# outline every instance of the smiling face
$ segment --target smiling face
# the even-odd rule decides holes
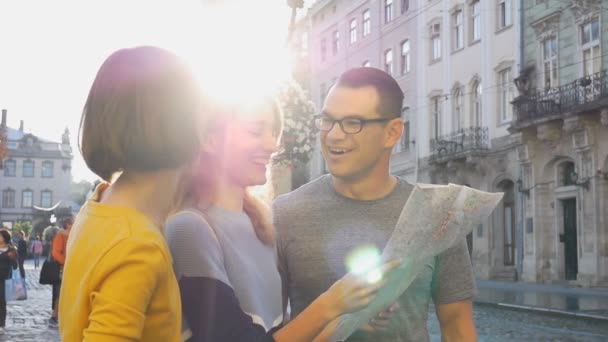
[[[221,170],[230,181],[244,187],[266,184],[266,172],[271,156],[277,151],[280,131],[280,116],[274,103],[267,101],[264,103],[255,105],[242,110],[224,125],[222,145],[217,156],[221,163]]]
[[[401,134],[399,128],[395,134],[395,125],[400,125],[400,119],[396,119],[386,122],[377,122],[364,124],[360,132],[353,134],[344,133],[336,122],[331,130],[320,134],[321,149],[329,170],[334,177],[348,181],[360,180],[372,174],[379,168],[388,168],[391,150]],[[350,117],[366,120],[371,119],[380,119],[384,117],[378,112],[379,98],[377,90],[371,86],[360,87],[356,88],[339,86],[332,88],[327,97],[321,114],[335,120],[339,120]]]

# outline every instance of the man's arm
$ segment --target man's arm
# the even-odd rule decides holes
[[[459,341],[477,341],[477,336],[473,316],[473,307],[471,299],[447,304],[441,304],[436,306],[436,312],[440,324],[442,339],[443,342]]]
[[[466,241],[464,239],[437,257],[436,268],[433,275],[432,288],[434,301],[442,335],[442,341],[477,341],[473,315],[472,300],[475,294],[475,281]]]

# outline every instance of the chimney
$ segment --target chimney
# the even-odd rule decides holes
[[[24,130],[24,121],[22,120],[20,120],[20,129],[19,127],[20,132],[22,132],[23,134]]]
[[[5,129],[6,128],[7,116],[7,109],[2,109],[2,115],[1,128]]]

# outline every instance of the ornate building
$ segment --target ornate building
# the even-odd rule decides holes
[[[69,207],[72,203],[68,200],[71,181],[71,172],[72,150],[69,140],[69,133],[66,129],[61,138],[61,142],[48,141],[30,133],[24,133],[23,120],[19,129],[14,129],[6,126],[7,110],[2,110],[2,128],[6,130],[7,142],[7,156],[2,162],[2,170],[0,170],[0,188],[2,195],[0,206],[0,221],[3,226],[10,227],[17,222],[28,221],[36,224],[35,220],[36,214],[42,208],[50,208],[57,205]],[[79,208],[71,208],[75,211]]]
[[[516,82],[522,94],[515,101],[515,119],[510,130],[520,133],[522,143],[518,148],[518,158],[522,176],[518,188],[523,200],[521,216],[525,224],[523,268],[523,280],[538,282],[570,281],[580,285],[608,285],[608,56],[605,52],[608,45],[608,13],[600,0],[546,1],[526,2],[525,15],[523,55],[525,68]]]
[[[364,65],[383,69],[394,75],[406,94],[403,115],[407,124],[402,144],[396,148],[391,171],[411,181],[465,184],[482,190],[505,192],[504,200],[486,222],[474,229],[468,240],[476,276],[482,279],[519,280],[544,283],[573,282],[579,285],[608,285],[608,52],[608,13],[600,0],[550,0],[522,1],[506,0],[358,1],[318,0],[306,15],[312,100],[320,108],[327,91],[341,73],[351,67]],[[311,179],[327,171],[318,151],[310,167]]]

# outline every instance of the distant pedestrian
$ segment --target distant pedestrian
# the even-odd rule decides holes
[[[63,229],[56,234],[52,244],[52,258],[60,265],[60,276],[62,273],[66,258],[67,243],[70,232],[74,222],[73,217],[69,217],[64,220],[62,225]],[[58,327],[58,305],[61,287],[61,282],[52,285],[52,295],[53,309],[52,316],[49,321],[49,326]]]
[[[54,224],[52,224],[45,228],[42,234],[43,250],[43,254],[48,256],[51,252],[52,243],[56,233],[61,229]]]
[[[5,288],[5,280],[11,277],[11,270],[17,268],[17,252],[11,244],[11,233],[6,229],[0,229],[0,334],[4,333],[7,310]]]
[[[43,251],[43,245],[41,240],[40,235],[36,236],[35,237],[31,244],[31,252],[34,258],[34,264],[36,270],[40,265],[40,256],[42,255]]]
[[[18,256],[18,262],[20,274],[23,279],[25,279],[25,274],[24,263],[27,258],[28,253],[27,242],[24,231],[20,231],[18,234],[17,250]]]

